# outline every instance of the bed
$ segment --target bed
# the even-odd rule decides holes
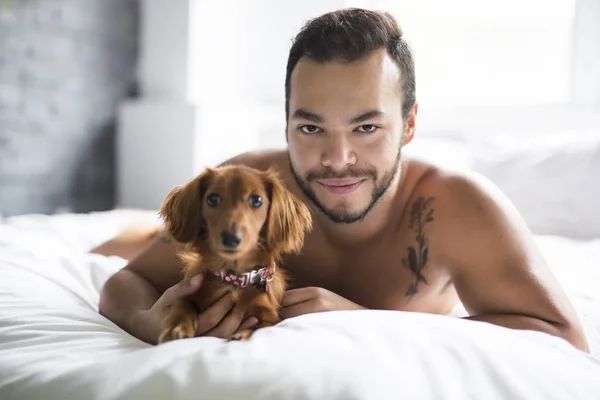
[[[450,316],[383,311],[334,312],[302,316],[259,331],[248,343],[228,342],[213,338],[198,338],[152,347],[127,334],[97,312],[100,288],[107,278],[125,264],[124,259],[88,254],[88,250],[133,222],[156,223],[156,213],[129,209],[88,214],[28,215],[8,218],[0,223],[0,399],[103,399],[367,399],[600,399],[600,239],[578,240],[546,235],[536,237],[539,244],[576,307],[584,324],[592,354],[582,353],[560,339],[532,331],[515,331],[483,323],[462,320],[460,307]]]

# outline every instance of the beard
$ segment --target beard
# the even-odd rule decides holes
[[[308,199],[330,220],[335,223],[350,224],[362,221],[375,206],[384,194],[386,193],[398,171],[400,165],[401,151],[401,146],[399,146],[395,161],[391,167],[384,172],[381,179],[378,179],[378,174],[376,168],[356,169],[351,168],[343,172],[336,172],[331,170],[327,170],[321,173],[312,172],[304,179],[299,176],[294,169],[290,158],[289,161],[290,169],[298,185]],[[329,179],[334,178],[341,179],[349,177],[356,178],[370,178],[374,184],[369,204],[361,210],[352,212],[344,207],[333,209],[329,209],[320,201],[315,193],[309,186],[310,183],[320,179]]]

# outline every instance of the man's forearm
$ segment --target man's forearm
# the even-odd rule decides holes
[[[589,351],[587,344],[578,332],[568,326],[550,322],[529,316],[512,314],[484,314],[474,316],[464,317],[464,319],[489,323],[517,330],[532,330],[541,332],[565,339],[574,346],[583,351]]]
[[[123,329],[131,333],[131,323],[133,318],[136,313],[142,310],[148,310],[155,304],[159,297],[158,291],[149,283],[144,279],[132,272],[127,270],[121,270],[107,281],[102,290],[100,297],[99,312]]]

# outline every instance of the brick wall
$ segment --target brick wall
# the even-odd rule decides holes
[[[137,60],[137,38],[139,15],[139,3],[133,0],[0,0],[0,216],[35,212],[50,213],[60,210],[83,212],[112,208],[115,200],[115,157],[114,148],[116,105],[134,90],[135,72]]]

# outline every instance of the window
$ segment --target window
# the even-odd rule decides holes
[[[420,103],[442,108],[460,106],[528,106],[567,105],[572,102],[572,76],[574,29],[576,0],[513,0],[491,1],[469,0],[422,0],[416,1],[374,0],[362,1],[361,5],[369,4],[369,8],[390,11],[398,20],[415,55],[418,99]]]

